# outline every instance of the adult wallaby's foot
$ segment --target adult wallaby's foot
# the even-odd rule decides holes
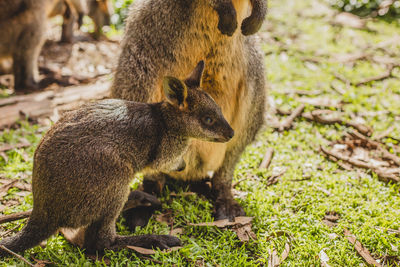
[[[217,198],[214,204],[214,216],[215,220],[229,219],[229,221],[234,221],[234,218],[240,216],[245,216],[246,214],[244,210],[239,204],[237,201],[232,198]]]
[[[117,250],[122,249],[127,247],[125,246],[140,246],[140,247],[152,249],[152,248],[167,249],[172,247],[181,246],[181,242],[180,239],[174,236],[166,235],[142,235],[138,236],[117,236],[110,250]]]

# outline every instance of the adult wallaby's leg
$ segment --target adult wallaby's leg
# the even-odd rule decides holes
[[[250,0],[250,1],[252,5],[252,11],[251,15],[247,18],[243,20],[241,27],[241,30],[244,35],[251,35],[256,33],[261,27],[264,20],[266,16],[267,10],[267,1],[265,0]]]
[[[36,81],[38,74],[38,58],[43,44],[44,26],[45,21],[40,21],[35,25],[33,22],[32,25],[27,25],[20,35],[20,39],[18,41],[14,50],[13,56],[14,86],[15,90],[34,89],[38,88]]]
[[[62,31],[61,42],[70,43],[72,42],[73,38],[73,33],[74,23],[77,18],[75,10],[67,3],[65,3],[66,7],[63,17]]]
[[[22,230],[15,235],[11,237],[6,238],[0,241],[0,245],[2,245],[14,252],[21,252],[38,245],[44,240],[48,238],[57,231],[57,227],[49,223],[42,218],[35,219],[33,213],[27,224]],[[8,254],[5,252],[0,249],[0,256],[4,256]]]

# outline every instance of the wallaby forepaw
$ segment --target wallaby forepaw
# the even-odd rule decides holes
[[[254,21],[251,17],[244,19],[241,26],[241,31],[244,36],[252,35],[258,32],[262,25],[262,21]]]
[[[230,36],[232,36],[236,30],[238,26],[237,20],[237,16],[235,8],[230,4],[221,4],[216,11],[218,11],[217,12],[219,16],[218,28],[221,33]]]
[[[235,200],[231,199],[217,199],[214,205],[214,216],[215,220],[219,220],[228,219],[233,222],[235,217],[244,216],[246,215],[244,210]]]

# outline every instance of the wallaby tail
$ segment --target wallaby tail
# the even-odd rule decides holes
[[[15,235],[11,237],[6,238],[0,241],[0,245],[4,246],[10,250],[14,252],[22,252],[35,246],[41,244],[39,243],[48,238],[58,230],[49,224],[41,222],[39,222],[36,220],[29,219],[27,224],[20,232]],[[8,253],[1,249],[0,250],[0,257],[8,256]]]

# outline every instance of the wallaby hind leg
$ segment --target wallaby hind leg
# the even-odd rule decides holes
[[[108,217],[93,223],[86,229],[84,241],[84,247],[89,254],[102,251],[105,249],[116,250],[124,249],[127,246],[138,246],[146,248],[155,248],[166,249],[175,246],[182,245],[179,239],[173,236],[163,235],[151,235],[129,236],[121,236],[116,234],[115,227],[116,218],[112,219]]]
[[[77,16],[75,11],[67,2],[66,5],[66,9],[63,15],[62,34],[61,38],[61,42],[66,43],[71,43],[73,40],[73,35],[74,23],[77,18]]]
[[[25,89],[37,89],[38,87],[37,81],[38,77],[38,60],[41,49],[43,44],[44,31],[44,27],[43,22],[36,25],[28,25],[22,33],[20,38],[14,50],[13,57],[14,87],[16,91],[21,91]]]
[[[34,219],[31,217],[28,222],[26,226],[19,232],[15,235],[11,237],[6,238],[0,241],[0,245],[2,245],[14,252],[22,252],[30,248],[35,247],[55,233],[58,228],[50,224],[42,218],[38,220]],[[8,254],[0,249],[0,256],[5,256]]]

